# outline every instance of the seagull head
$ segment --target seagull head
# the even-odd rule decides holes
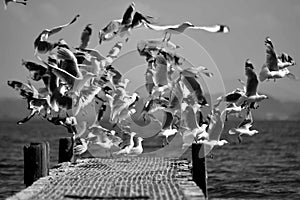
[[[265,40],[265,44],[266,46],[270,46],[270,47],[274,48],[274,47],[270,38],[271,37],[266,37]]]
[[[131,132],[130,134],[133,138],[137,133],[136,132]]]
[[[266,95],[259,95],[259,100],[262,100],[270,98]]]
[[[142,137],[138,137],[138,141],[143,141],[144,139]]]
[[[132,98],[133,98],[135,102],[139,100],[140,98],[140,96],[138,92],[134,92],[132,96]]]
[[[130,6],[134,8],[135,7],[135,3],[133,2],[131,2]]]
[[[98,36],[99,40],[99,44],[101,44],[103,40],[104,36],[104,32],[101,30],[99,30]]]
[[[89,26],[92,26],[92,24],[87,24],[84,30],[85,31],[89,32],[87,33],[91,35],[92,33],[92,28]]]
[[[247,59],[245,63],[245,68],[249,68],[254,69],[252,62],[251,63],[250,59]]]

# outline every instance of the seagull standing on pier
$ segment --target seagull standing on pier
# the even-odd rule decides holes
[[[138,137],[137,140],[137,146],[132,147],[130,151],[129,150],[129,155],[132,156],[137,156],[143,153],[143,149],[142,142],[144,139],[142,137]]]
[[[129,144],[124,147],[120,151],[112,153],[115,155],[128,155],[133,147],[134,147],[134,142],[133,138],[136,134],[135,132],[131,132],[130,135],[130,137]]]

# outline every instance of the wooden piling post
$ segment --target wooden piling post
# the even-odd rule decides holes
[[[205,153],[205,149],[203,145],[201,144],[192,143],[192,176],[194,181],[203,192],[206,198],[207,198],[207,173],[206,166]]]
[[[49,150],[50,152],[49,143],[47,142],[42,142],[38,143],[32,143],[28,146],[24,146],[24,150],[23,148],[24,154],[24,184],[27,186],[25,187],[29,186],[35,181],[41,177],[43,177],[49,175]]]
[[[60,138],[59,143],[59,163],[66,162],[70,162],[73,156],[73,149],[74,141],[72,137],[67,137],[63,138]]]

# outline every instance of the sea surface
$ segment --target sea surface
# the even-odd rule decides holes
[[[266,121],[255,121],[253,128],[259,130],[259,134],[251,137],[243,137],[242,143],[239,143],[236,137],[230,137],[226,134],[221,135],[231,143],[222,147],[215,147],[209,154],[207,158],[208,180],[208,189],[209,199],[300,199],[300,122],[294,122],[278,121],[274,122]],[[23,147],[31,142],[42,141],[49,141],[51,148],[51,165],[53,166],[57,163],[58,157],[58,141],[60,137],[70,136],[66,132],[64,128],[47,123],[43,121],[31,121],[23,125],[17,125],[15,121],[2,121],[0,124],[0,199],[10,196],[19,191],[25,188],[23,181]],[[228,122],[225,128],[225,134],[227,129],[237,124],[235,122]]]

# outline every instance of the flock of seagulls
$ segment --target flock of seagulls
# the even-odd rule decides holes
[[[163,33],[163,38],[159,40],[143,40],[137,43],[137,50],[140,56],[144,57],[147,64],[145,71],[145,87],[148,96],[142,98],[138,92],[129,93],[126,89],[131,80],[123,79],[123,76],[113,64],[114,60],[118,58],[124,43],[117,41],[105,57],[98,50],[88,48],[90,40],[93,35],[92,24],[86,24],[79,38],[80,44],[75,46],[66,43],[64,39],[56,41],[49,41],[49,37],[60,32],[79,20],[80,16],[76,15],[70,22],[50,29],[43,30],[34,41],[34,55],[36,61],[22,59],[21,65],[28,69],[29,77],[27,83],[14,80],[8,81],[8,85],[17,91],[22,98],[26,99],[30,114],[17,123],[24,124],[37,114],[55,125],[60,125],[66,128],[68,132],[72,134],[75,142],[74,155],[79,156],[88,150],[90,146],[97,146],[105,151],[106,156],[124,156],[139,155],[143,153],[143,138],[131,130],[130,124],[138,119],[140,124],[146,125],[155,120],[161,125],[161,130],[157,133],[157,137],[165,138],[164,146],[169,144],[169,138],[177,134],[182,135],[183,147],[189,146],[193,143],[201,143],[212,147],[216,145],[221,146],[229,142],[219,138],[229,115],[235,115],[242,119],[239,125],[229,130],[229,134],[236,135],[240,142],[242,134],[251,136],[259,132],[251,129],[253,122],[251,111],[259,108],[259,102],[269,98],[265,95],[258,93],[259,82],[286,77],[293,79],[297,79],[289,70],[295,63],[291,56],[283,52],[277,56],[272,41],[268,36],[265,40],[266,54],[266,61],[263,65],[258,79],[253,65],[248,58],[245,63],[245,70],[246,82],[239,80],[242,87],[218,98],[207,116],[202,112],[203,108],[210,106],[203,89],[199,80],[202,76],[209,78],[214,75],[204,66],[185,67],[186,59],[175,52],[179,46],[171,42],[171,36],[175,34],[181,34],[187,29],[205,31],[211,33],[227,33],[231,31],[228,26],[219,24],[208,26],[195,25],[189,22],[173,25],[160,25],[156,22],[154,17],[146,15],[137,11],[135,3],[131,3],[125,11],[122,18],[113,20],[100,30],[98,36],[100,46],[104,42],[125,37],[125,43],[131,36],[131,32],[138,28],[144,28]],[[86,122],[78,122],[77,117],[81,112],[85,113],[88,105],[93,105],[96,114],[93,124],[88,126]],[[107,112],[109,117],[110,129],[102,127],[101,122]],[[158,120],[154,112],[161,112],[165,115],[163,121]],[[219,107],[220,103],[226,103],[226,108],[221,112]],[[143,105],[141,111],[137,112],[137,105],[141,101]],[[38,88],[32,83],[41,82],[42,87]],[[6,6],[8,2],[21,3],[17,1],[4,0]]]

